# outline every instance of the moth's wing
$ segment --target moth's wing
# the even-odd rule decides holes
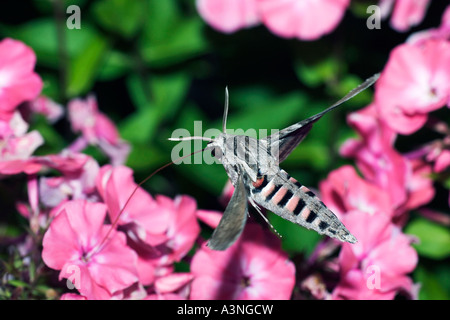
[[[324,115],[369,87],[379,78],[379,74],[375,74],[357,87],[349,92],[348,94],[325,110],[305,120],[301,121],[286,128],[272,135],[264,138],[268,140],[273,155],[278,159],[278,164],[285,160],[290,153],[297,147],[300,142],[304,139],[311,129],[313,124],[317,121]]]
[[[244,228],[248,214],[248,203],[247,192],[241,176],[240,174],[233,194],[229,203],[217,227],[214,231],[210,240],[208,241],[207,246],[214,250],[225,250],[233,244],[238,239]]]

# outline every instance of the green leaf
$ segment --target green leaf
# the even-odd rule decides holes
[[[142,144],[147,143],[155,131],[157,126],[159,122],[158,113],[157,109],[150,106],[148,108],[139,110],[126,118],[126,119],[119,124],[119,131],[122,138],[133,143],[138,143]]]
[[[29,284],[23,281],[16,279],[11,279],[13,280],[9,280],[8,283],[9,284],[15,287],[21,288],[25,288],[29,287]]]
[[[302,82],[311,87],[316,87],[332,79],[336,76],[336,70],[339,70],[339,64],[338,60],[334,57],[327,57],[323,59],[318,61],[307,63],[303,60],[297,60],[294,66],[298,76]]]
[[[435,259],[443,259],[450,256],[450,230],[447,228],[423,218],[419,218],[411,222],[405,229],[405,233],[414,235],[419,238],[420,243],[414,245],[420,255]]]
[[[50,18],[41,18],[19,25],[10,31],[11,37],[22,41],[31,47],[36,53],[38,64],[50,67],[57,68],[59,63],[59,47],[60,43],[58,39],[57,26],[54,20]],[[81,30],[74,29],[70,30],[64,26],[62,31],[65,35],[65,39],[64,50],[69,60],[82,54],[86,48],[86,46],[98,37],[96,29],[83,20],[82,26]]]
[[[140,143],[148,142],[155,134],[161,122],[167,118],[172,118],[177,116],[177,110],[188,89],[189,79],[185,73],[172,73],[168,74],[155,74],[152,77],[148,86],[142,78],[135,74],[131,74],[127,79],[127,84],[131,98],[138,111],[134,114],[128,117],[124,122],[120,124],[120,130],[123,137],[127,140]]]
[[[183,98],[184,98],[190,83],[188,75],[182,72],[171,72],[173,73],[153,75],[150,80],[150,89],[153,97],[153,101],[162,114],[161,118],[174,117],[177,115],[177,109],[180,105]]]
[[[69,67],[68,73],[67,88],[66,92],[69,97],[71,97],[83,94],[90,90],[99,72],[102,60],[107,52],[109,45],[108,41],[103,36],[98,35],[87,44],[82,53],[75,57]]]
[[[135,144],[132,149],[128,158],[127,162],[127,166],[131,167],[135,170],[143,170],[147,171],[151,168],[155,168],[164,162],[167,161],[167,157],[162,150],[145,144]]]
[[[135,0],[131,1],[127,0],[102,0],[100,1],[94,2],[92,9],[94,15],[99,23],[106,29],[119,34],[125,38],[130,38],[134,36],[141,26],[146,14],[147,8],[144,0]]]
[[[423,267],[419,266],[414,272],[414,278],[416,282],[420,283],[419,299],[424,300],[450,300],[450,295],[441,284],[440,279],[433,273]]]
[[[127,89],[135,107],[138,109],[143,109],[147,108],[150,102],[150,92],[149,87],[141,76],[136,73],[132,73],[127,77],[126,81]]]
[[[148,8],[146,21],[144,29],[144,35],[145,41],[149,41],[155,43],[159,42],[163,42],[170,36],[174,26],[178,23],[181,17],[177,4],[176,0],[167,0],[163,1],[157,0],[147,0],[147,4]]]
[[[202,34],[203,23],[199,18],[195,17],[196,18],[187,18],[174,25],[170,26],[170,30],[166,31],[167,36],[161,39],[148,36],[143,36],[140,45],[140,51],[144,60],[154,67],[164,67],[184,61],[202,53],[208,48],[207,43]]]
[[[98,79],[104,81],[113,80],[125,74],[132,68],[133,64],[132,59],[127,55],[119,51],[112,50],[107,53],[98,75]]]

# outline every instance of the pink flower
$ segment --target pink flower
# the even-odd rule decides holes
[[[411,241],[409,237],[403,234],[399,229],[391,223],[388,217],[382,214],[371,215],[361,211],[352,211],[345,216],[344,222],[358,239],[358,243],[352,245],[347,243],[343,244],[339,257],[341,279],[332,294],[334,299],[393,299],[398,292],[405,291],[411,294],[414,288],[411,279],[406,275],[413,271],[417,264],[418,258],[416,251],[410,245]]]
[[[98,110],[97,102],[95,96],[89,96],[86,100],[76,99],[71,100],[68,105],[69,118],[73,131],[82,133],[82,138],[72,145],[70,149],[74,151],[81,151],[88,144],[97,145],[106,154],[110,157],[113,165],[119,165],[124,163],[129,153],[130,149],[128,144],[121,140],[118,132],[113,122],[105,115]]]
[[[204,20],[213,27],[218,30],[226,33],[230,33],[242,28],[250,27],[259,23],[259,17],[257,7],[257,0],[197,0],[196,2],[198,11]]]
[[[62,295],[61,294],[60,300],[87,300],[87,298],[81,295],[72,293],[66,293]]]
[[[225,251],[214,251],[203,245],[194,255],[191,265],[191,271],[194,277],[191,287],[190,299],[237,299],[241,300],[248,299],[289,299],[295,283],[295,269],[294,265],[280,248],[280,243],[273,234],[265,231],[257,224],[248,224],[238,241]]]
[[[111,227],[103,224],[106,214],[106,206],[101,203],[90,203],[83,200],[68,201],[51,223],[43,239],[43,246],[42,257],[47,266],[60,271],[59,279],[66,278],[70,280],[82,295],[90,299],[108,299],[138,281],[136,266],[137,256],[133,250],[126,245],[126,238],[124,234],[115,230],[110,233],[108,240],[101,244]]]
[[[440,40],[450,40],[450,6],[448,6],[444,12],[441,20],[441,24],[438,28],[434,28],[417,32],[408,37],[407,42],[412,44],[421,45],[426,41],[431,39]]]
[[[23,102],[31,100],[37,97],[41,90],[43,85],[42,81],[38,75],[33,71],[36,61],[35,53],[27,46],[21,42],[8,38],[0,41],[0,119],[9,120],[17,106]]]
[[[187,299],[189,295],[189,286],[194,276],[190,273],[173,273],[159,278],[155,282],[153,288],[154,292],[149,294],[145,299],[148,300],[176,300]]]
[[[6,120],[0,119],[0,139],[4,140],[11,137],[19,137],[25,135],[28,130],[29,126],[25,121],[21,115],[20,111],[15,111],[10,119]]]
[[[450,43],[446,41],[439,41],[429,40],[421,46],[409,44],[404,44],[397,47],[392,51],[389,60],[376,85],[375,98],[375,103],[381,117],[394,131],[404,134],[411,134],[423,126],[427,120],[429,112],[436,110],[449,103],[450,95]]]
[[[331,172],[326,180],[322,181],[319,186],[322,200],[333,212],[341,217],[348,212],[356,210],[367,213],[371,215],[384,215],[391,217],[393,213],[393,208],[390,196],[386,191],[378,186],[367,181],[358,176],[355,169],[351,166],[347,165]],[[347,226],[352,233],[353,231]]]
[[[350,2],[349,0],[197,0],[197,7],[200,14],[211,26],[223,32],[230,33],[242,28],[250,27],[263,22],[270,31],[279,36],[287,38],[296,38],[304,40],[314,40],[334,30],[342,18]]]
[[[368,181],[380,188],[389,195],[390,203],[390,211],[397,223],[404,222],[406,211],[420,206],[430,201],[434,196],[434,188],[429,176],[431,168],[418,158],[409,155],[403,156],[396,151],[393,146],[396,135],[378,115],[377,110],[373,104],[364,109],[351,114],[348,118],[348,123],[360,133],[362,139],[349,139],[341,146],[341,153],[345,156],[355,158],[358,167]]]
[[[164,275],[171,272],[171,264],[182,259],[192,247],[201,230],[196,218],[196,204],[194,199],[186,196],[177,196],[175,200],[162,196],[157,196],[155,200],[146,192],[142,188],[138,188],[126,206],[117,223],[125,229],[139,255],[138,266],[141,282],[148,285],[153,282],[155,275]],[[137,186],[132,177],[133,171],[125,166],[114,167],[107,165],[101,168],[97,180],[97,188],[107,206],[111,221],[115,221],[119,212],[123,208]]]
[[[8,120],[0,120],[0,174],[15,174],[20,172],[33,173],[39,171],[41,166],[32,159],[32,155],[38,147],[44,143],[43,139],[40,133],[34,130],[27,133],[28,125],[23,119],[18,111],[14,111],[11,115]]]
[[[28,106],[31,112],[41,114],[47,118],[50,123],[54,123],[60,119],[64,115],[64,110],[62,106],[49,98],[44,96],[39,96],[38,98],[30,102]]]
[[[402,32],[408,31],[412,27],[416,26],[422,21],[424,17],[429,4],[430,0],[395,0],[395,6],[392,13],[391,20],[391,26],[396,30]]]
[[[137,238],[153,245],[157,245],[164,241],[163,233],[168,228],[168,220],[164,213],[166,212],[158,212],[158,206],[156,201],[144,190],[140,187],[137,189],[125,208],[123,208],[137,186],[133,179],[133,173],[131,169],[124,166],[114,167],[110,165],[106,165],[101,168],[96,180],[97,189],[108,208],[108,213],[111,221],[115,221],[120,211],[123,209],[122,213],[118,221],[118,225],[132,225]]]
[[[408,166],[404,157],[395,150],[393,146],[396,135],[379,116],[376,108],[373,104],[361,110],[350,114],[348,118],[349,124],[359,132],[361,139],[349,139],[342,145],[340,151],[343,156],[354,158],[359,169],[367,180],[387,191],[391,198],[393,207],[398,207],[406,201],[406,192],[405,188]]]
[[[33,154],[36,149],[44,143],[43,139],[41,135],[38,131],[32,131],[20,137],[11,137],[5,140],[3,144],[0,148],[0,161],[21,160],[25,160],[29,158]]]
[[[407,192],[407,198],[404,204],[397,211],[415,209],[430,202],[434,198],[435,194],[435,190],[433,185],[433,181],[431,178],[432,170],[431,166],[421,159],[408,159],[408,173],[406,180],[405,188]]]
[[[446,149],[444,150],[442,150],[436,158],[434,166],[434,171],[439,173],[443,171],[450,166],[450,150]]]
[[[314,40],[333,31],[342,19],[347,8],[350,2],[349,0],[258,0],[259,9],[261,13],[261,19],[267,28],[277,35],[287,38],[297,38],[303,40]]]
[[[40,179],[39,186],[40,200],[46,206],[51,208],[56,206],[66,200],[86,199],[93,200],[97,200],[97,198],[94,194],[96,190],[96,185],[95,183],[97,175],[99,171],[99,165],[93,158],[86,156],[86,161],[80,170],[71,174],[54,177],[41,177]]]

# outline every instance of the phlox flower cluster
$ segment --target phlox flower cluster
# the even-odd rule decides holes
[[[393,49],[376,85],[372,104],[348,115],[347,121],[358,135],[342,143],[341,156],[354,160],[355,166],[345,165],[331,172],[319,185],[320,197],[358,239],[356,244],[342,243],[329,239],[321,240],[308,259],[292,259],[281,249],[281,241],[270,231],[250,219],[241,236],[228,250],[221,252],[208,249],[200,227],[216,228],[223,213],[199,209],[195,200],[186,194],[171,198],[161,195],[151,195],[135,183],[132,169],[124,165],[130,150],[128,143],[121,139],[115,124],[100,109],[95,96],[73,99],[64,107],[41,94],[43,82],[34,70],[36,59],[34,52],[22,42],[11,39],[0,40],[0,177],[25,176],[28,200],[16,203],[17,211],[28,220],[30,232],[20,245],[20,252],[24,257],[39,249],[39,255],[49,272],[58,276],[60,299],[284,299],[312,297],[318,299],[393,299],[399,295],[416,299],[418,288],[410,276],[418,264],[418,255],[412,245],[417,239],[403,232],[412,210],[425,207],[435,196],[434,177],[450,167],[450,127],[434,116],[434,112],[450,107],[450,6],[443,15],[440,26],[413,34],[406,42]],[[350,0],[197,0],[197,7],[203,18],[216,29],[227,32],[262,23],[274,33],[284,37],[312,40],[332,31],[340,21]],[[66,116],[76,140],[56,154],[35,155],[35,151],[46,142],[38,131],[29,129],[35,113],[41,114],[52,124]],[[379,1],[391,16],[391,26],[404,32],[423,18],[428,1]],[[433,130],[441,137],[401,153],[396,147],[399,136],[412,134],[426,128]],[[96,147],[107,156],[109,163],[102,165],[82,151],[89,145]],[[226,203],[233,188],[228,184],[221,199]]]
[[[208,24],[219,31],[228,33],[262,24],[276,35],[285,38],[295,38],[303,40],[315,40],[333,31],[339,24],[343,18],[350,4],[350,0],[197,0],[196,2],[199,13]],[[397,31],[403,32],[420,23],[424,17],[430,0],[380,0],[378,4],[380,9],[381,18],[385,18],[391,15],[390,25]]]
[[[330,173],[327,179],[320,183],[321,198],[343,221],[359,240],[356,245],[343,244],[334,267],[339,270],[340,280],[327,296],[336,299],[392,299],[400,293],[413,298],[417,297],[418,285],[414,284],[408,275],[415,269],[419,258],[411,245],[416,240],[401,231],[409,218],[410,211],[426,206],[436,195],[432,176],[444,171],[450,166],[448,146],[449,132],[448,125],[433,117],[433,111],[450,106],[450,92],[449,87],[450,67],[449,6],[442,17],[441,27],[413,34],[407,42],[393,49],[375,87],[374,101],[367,107],[348,116],[348,122],[360,136],[347,140],[341,147],[341,155],[354,159],[361,175],[351,166],[344,166]],[[442,137],[403,153],[396,150],[395,143],[399,135],[409,135],[425,127],[435,130]]]
[[[34,71],[35,53],[22,42],[11,39],[0,41],[0,149],[0,174],[5,177],[22,173],[26,175],[28,202],[16,202],[17,211],[29,221],[31,233],[20,246],[20,252],[25,257],[42,244],[41,258],[46,267],[57,272],[61,287],[61,299],[196,299],[228,298],[245,299],[289,298],[294,286],[295,268],[271,233],[256,225],[249,226],[245,237],[226,253],[213,252],[206,247],[200,233],[200,218],[215,228],[221,213],[199,210],[193,197],[181,195],[172,199],[162,195],[153,197],[134,182],[132,169],[123,165],[130,150],[129,145],[121,139],[114,123],[99,109],[95,95],[69,101],[67,118],[74,134],[79,136],[59,154],[34,155],[36,149],[46,142],[38,131],[28,131],[29,125],[25,118],[31,122],[35,113],[43,114],[51,124],[64,117],[64,107],[41,94],[42,80]],[[95,146],[109,158],[109,164],[100,166],[95,159],[81,152],[89,145]],[[176,264],[182,262],[190,264],[190,270],[181,272],[176,270]],[[275,269],[284,271],[274,277]],[[198,248],[193,256],[189,252],[194,248]],[[220,278],[223,273],[229,274],[226,278]]]

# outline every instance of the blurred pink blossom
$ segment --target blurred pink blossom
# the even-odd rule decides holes
[[[95,159],[89,156],[86,156],[86,161],[79,171],[73,173],[55,177],[41,177],[39,183],[39,187],[40,201],[46,206],[51,208],[55,207],[62,202],[66,200],[87,199],[91,201],[99,199],[95,196],[96,186],[95,181],[99,170],[99,166]]]
[[[393,216],[393,207],[390,195],[382,188],[365,180],[359,176],[354,168],[350,164],[335,170],[330,173],[326,180],[322,181],[319,186],[320,190],[321,198],[326,205],[336,214],[342,217],[348,212],[356,210],[361,212],[365,212],[371,215],[385,215],[389,217]],[[349,228],[352,233],[354,231]]]
[[[263,230],[258,224],[247,224],[242,235],[235,244],[225,251],[215,251],[210,249],[204,244],[195,254],[191,263],[191,271],[194,277],[191,287],[190,299],[236,299],[240,300],[251,299],[290,299],[295,281],[295,269],[294,265],[280,247],[280,242],[273,234]]]
[[[82,136],[69,148],[74,151],[80,151],[89,144],[95,145],[99,146],[102,151],[111,158],[112,165],[119,165],[125,162],[130,150],[129,144],[120,139],[119,133],[113,122],[104,114],[98,110],[97,99],[93,96],[88,96],[85,100],[79,99],[74,99],[69,102],[68,107],[69,119],[74,133],[81,132]]]
[[[226,33],[230,33],[242,28],[250,27],[260,23],[257,6],[257,0],[197,0],[196,2],[199,13],[206,22],[216,29]]]
[[[341,280],[332,293],[333,299],[393,299],[398,292],[408,292],[410,296],[414,296],[414,287],[411,279],[407,276],[416,267],[418,260],[417,252],[411,247],[411,239],[402,233],[400,229],[391,223],[388,216],[381,214],[370,214],[355,210],[344,216],[344,223],[358,239],[358,243],[352,245],[347,243],[343,244],[339,257]]]
[[[147,295],[146,300],[184,300],[188,299],[190,290],[190,284],[194,276],[190,273],[170,273],[172,274],[157,278],[153,286],[153,292]]]
[[[354,158],[365,179],[376,185],[389,195],[391,206],[391,211],[396,220],[406,218],[403,214],[408,210],[418,207],[429,202],[434,196],[434,188],[429,174],[431,173],[430,167],[418,158],[402,155],[395,150],[393,146],[395,141],[396,135],[379,116],[376,108],[373,104],[363,109],[350,114],[347,122],[361,134],[361,139],[349,139],[341,147],[341,155]]]
[[[28,130],[29,126],[27,122],[23,118],[19,111],[15,111],[10,119],[6,120],[0,119],[0,139],[4,140],[10,137],[19,137],[24,135]]]
[[[165,275],[171,272],[171,264],[182,259],[192,247],[201,230],[196,218],[197,209],[195,200],[186,196],[178,196],[173,200],[164,196],[157,196],[156,199],[139,187],[135,192],[125,208],[118,222],[127,232],[135,250],[139,253],[138,268],[142,284],[149,284],[153,282],[155,276]],[[115,221],[117,216],[136,188],[137,184],[133,180],[133,171],[125,166],[114,167],[107,165],[101,168],[97,180],[97,188],[101,196],[106,203],[111,221]]]
[[[216,29],[226,33],[230,33],[240,29],[250,27],[262,22],[270,31],[279,36],[287,38],[297,38],[303,40],[314,40],[334,30],[342,18],[350,2],[349,0],[239,0],[197,0],[197,6],[199,13],[206,22]]]
[[[416,131],[424,125],[428,117],[428,113],[449,104],[450,94],[450,43],[446,41],[440,41],[430,40],[419,46],[411,44],[403,44],[395,48],[391,53],[385,68],[376,84],[375,103],[382,119],[395,131],[404,134],[410,134]]]
[[[60,300],[86,300],[88,299],[84,296],[78,294],[72,293],[66,293],[62,295],[61,294]]]
[[[408,43],[419,45],[424,43],[425,41],[433,39],[438,40],[450,40],[450,4],[444,12],[442,17],[440,26],[439,27],[421,31],[415,33],[409,36],[407,40]]]
[[[22,42],[8,38],[0,41],[0,119],[9,120],[12,116],[16,108],[21,103],[27,101],[32,100],[38,96],[41,91],[43,84],[41,78],[33,71],[36,63],[36,57],[32,49],[27,46]]]
[[[108,240],[101,244],[111,227],[103,224],[106,214],[106,206],[101,203],[91,203],[84,200],[74,200],[66,203],[51,223],[43,238],[43,246],[42,257],[47,266],[60,271],[59,279],[66,278],[70,280],[82,295],[89,299],[108,299],[138,281],[136,266],[137,256],[135,252],[126,245],[126,238],[123,233],[113,230],[110,234]]]
[[[360,134],[361,138],[355,139],[349,139],[341,146],[340,153],[346,157],[354,158],[358,167],[366,179],[371,182],[388,191],[394,207],[401,205],[405,201],[406,197],[405,185],[406,181],[407,165],[405,160],[393,147],[396,135],[379,116],[375,106],[372,104],[365,108],[350,114],[347,119],[348,123]]]
[[[42,136],[39,132],[34,130],[19,137],[11,137],[4,140],[0,148],[0,162],[15,160],[25,160],[31,157],[35,150],[44,143]]]
[[[436,158],[435,161],[434,167],[434,171],[439,173],[443,171],[450,166],[450,150],[446,149],[444,150],[442,150]]]
[[[64,114],[64,108],[59,104],[47,97],[43,96],[40,96],[34,100],[29,102],[28,106],[31,112],[41,114],[47,118],[50,123],[54,123],[60,119]]]
[[[418,158],[419,159],[407,159],[408,169],[408,174],[406,178],[406,183],[405,188],[407,192],[407,198],[403,206],[397,209],[398,211],[416,209],[430,202],[435,197],[435,191],[431,177],[432,171],[432,167],[422,159]]]
[[[40,170],[40,166],[32,157],[32,155],[38,147],[42,145],[44,142],[43,138],[39,132],[35,130],[27,133],[28,125],[23,119],[18,111],[14,111],[11,115],[8,120],[4,120],[0,119],[0,174],[15,174],[20,172],[35,173]]]
[[[342,19],[347,8],[350,2],[349,0],[258,0],[259,9],[261,13],[261,19],[268,29],[279,36],[287,38],[297,38],[303,40],[314,40],[334,30]]]
[[[383,15],[387,15],[387,12],[391,11],[392,6],[394,6],[390,22],[392,27],[396,30],[402,32],[406,32],[411,28],[421,23],[424,17],[428,7],[430,0],[381,0],[380,5],[384,10]]]

